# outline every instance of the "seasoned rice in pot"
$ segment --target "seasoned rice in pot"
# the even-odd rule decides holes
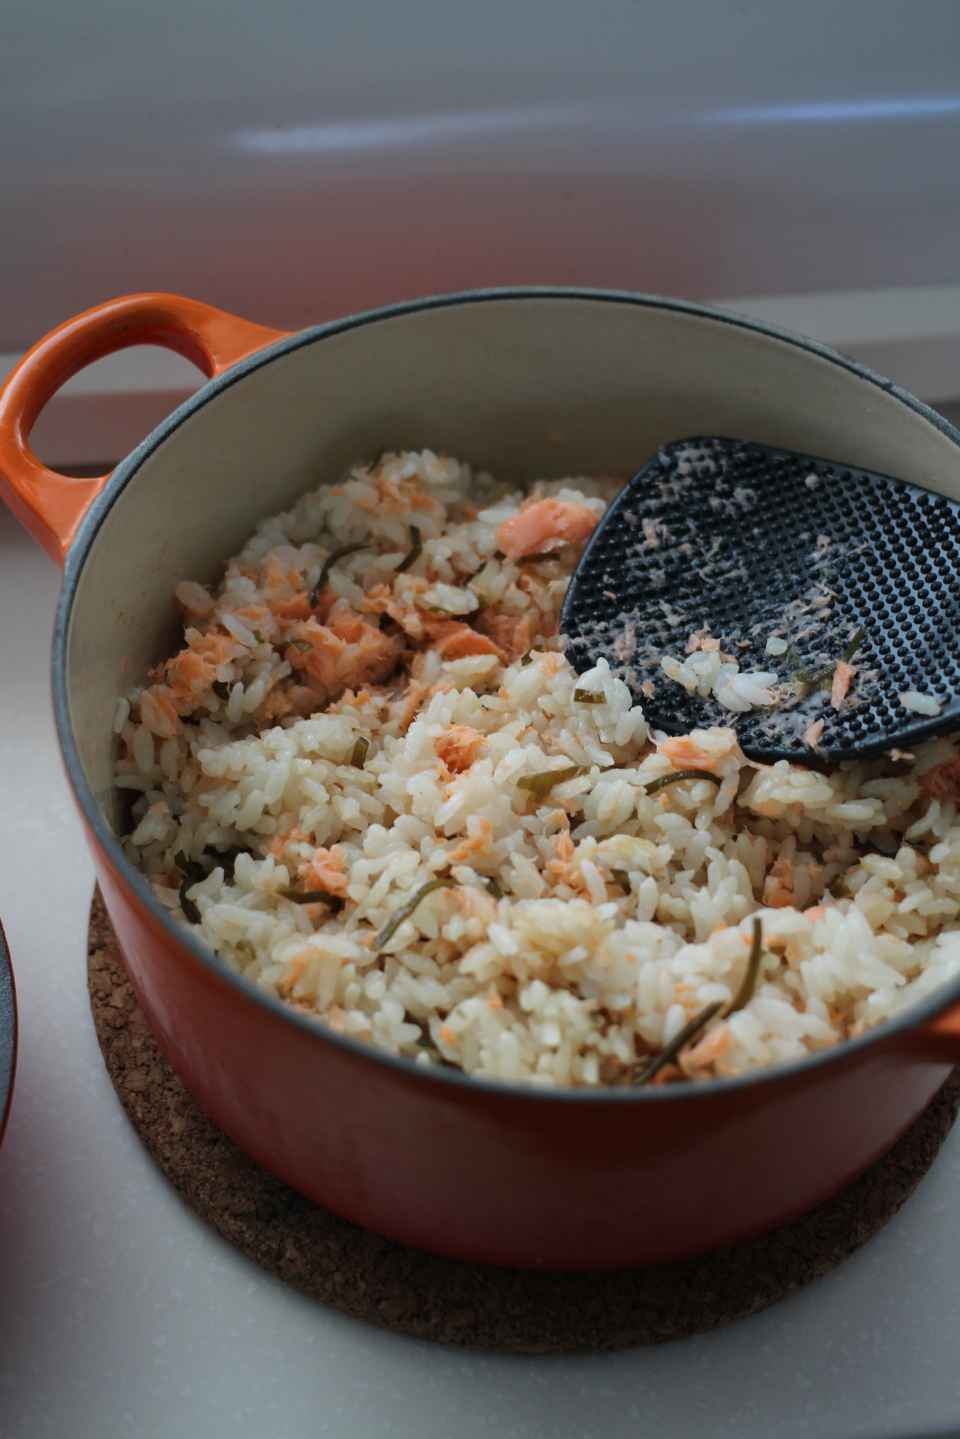
[[[574,477],[512,492],[455,460],[427,452],[386,456],[304,496],[292,510],[263,522],[213,592],[187,579],[176,588],[184,622],[184,647],[116,705],[117,784],[134,798],[127,854],[148,875],[158,897],[233,967],[321,1024],[428,1065],[452,1064],[471,1074],[549,1085],[634,1084],[698,1016],[711,1015],[651,1082],[733,1075],[821,1050],[887,1019],[960,971],[960,760],[952,740],[931,741],[909,757],[841,765],[828,774],[784,762],[768,767],[746,761],[729,726],[671,738],[650,731],[627,686],[606,663],[579,677],[563,654],[556,618],[580,550],[618,483]]]

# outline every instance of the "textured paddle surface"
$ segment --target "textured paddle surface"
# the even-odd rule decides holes
[[[817,753],[834,761],[909,746],[960,723],[960,506],[943,496],[899,480],[825,460],[738,440],[709,438],[678,442],[662,449],[621,492],[595,532],[571,581],[560,620],[569,657],[581,673],[605,656],[629,684],[654,726],[675,734],[713,723],[733,724],[748,755],[763,759],[813,757],[804,736],[815,721],[824,720]],[[721,653],[737,658],[741,670],[774,673],[778,705],[736,714],[668,679],[659,665],[662,654],[685,660],[692,634],[719,641]],[[837,661],[854,646],[855,677],[839,710],[831,705],[830,682]],[[899,695],[917,690],[942,702],[939,716],[921,716],[903,707]],[[784,654],[766,652],[771,635],[788,642]]]

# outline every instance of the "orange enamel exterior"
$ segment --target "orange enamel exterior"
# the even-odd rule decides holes
[[[156,906],[118,856],[85,788],[66,712],[57,710],[61,736],[106,901],[139,1001],[168,1058],[207,1113],[253,1157],[294,1187],[347,1218],[395,1239],[465,1259],[532,1267],[591,1268],[660,1261],[713,1248],[788,1221],[834,1194],[887,1149],[924,1107],[960,1056],[960,1007],[954,994],[878,1034],[807,1062],[738,1081],[653,1091],[546,1092],[528,1087],[475,1082],[445,1071],[429,1072],[338,1037],[267,999],[227,971]],[[167,296],[137,296],[99,307],[60,328],[27,355],[0,397],[0,465],[11,505],[52,553],[61,558],[102,480],[81,488],[38,467],[25,445],[31,424],[58,383],[90,359],[136,341],[168,344],[193,358],[211,376],[278,336],[199,304]]]
[[[94,840],[100,882],[140,1003],[168,1059],[206,1111],[244,1150],[295,1188],[336,1212],[387,1237],[456,1257],[513,1265],[555,1267],[602,1267],[651,1262],[712,1248],[796,1217],[833,1194],[886,1150],[946,1079],[950,1062],[877,1045],[839,1065],[713,1094],[708,1086],[643,1106],[587,1096],[559,1103],[542,1093],[460,1083],[386,1066],[373,1054],[332,1045],[322,1035],[292,1026],[204,966],[146,910]]]

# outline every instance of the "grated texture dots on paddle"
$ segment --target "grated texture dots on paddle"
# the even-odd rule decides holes
[[[903,748],[960,723],[960,506],[941,495],[880,474],[745,441],[707,438],[668,445],[635,476],[603,517],[571,581],[560,620],[568,655],[580,673],[604,657],[625,678],[654,726],[675,734],[715,723],[734,725],[743,748],[755,759],[811,759],[809,727],[823,720],[816,754],[832,761]],[[737,659],[741,671],[775,672],[777,705],[735,713],[667,678],[659,663],[663,654],[685,661],[691,634],[719,641],[721,654]],[[830,675],[852,645],[856,676],[839,711],[831,706]],[[932,696],[941,703],[937,716],[914,714],[899,702],[906,690]],[[770,636],[787,644],[783,654],[766,652]]]

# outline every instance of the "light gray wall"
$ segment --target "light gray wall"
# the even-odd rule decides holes
[[[250,0],[172,0],[162,5],[110,0],[8,0],[0,9],[0,352],[14,353],[61,318],[114,292],[157,287],[184,291],[289,328],[381,300],[466,285],[534,281],[616,285],[701,297],[950,284],[959,280],[960,18],[955,0],[789,0],[536,0],[405,0],[353,0],[346,5]]]

